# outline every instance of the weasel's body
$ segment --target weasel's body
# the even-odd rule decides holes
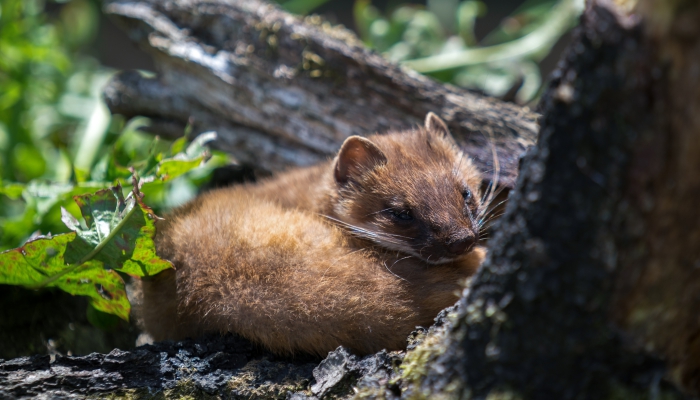
[[[425,129],[365,138],[349,137],[333,162],[288,173],[260,184],[212,191],[174,212],[158,225],[157,250],[160,256],[173,262],[175,268],[143,283],[142,317],[146,329],[156,340],[177,339],[209,332],[235,332],[278,353],[302,352],[323,355],[342,344],[360,354],[404,348],[406,336],[418,325],[429,325],[439,311],[455,302],[463,280],[473,274],[484,258],[484,249],[475,246],[478,239],[479,175],[468,159],[456,149],[443,122],[429,113]]]

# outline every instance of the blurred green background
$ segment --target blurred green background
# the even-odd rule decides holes
[[[71,196],[99,189],[128,176],[125,166],[148,157],[154,139],[146,133],[148,120],[124,121],[120,116],[111,116],[100,99],[101,89],[113,73],[120,69],[154,70],[150,60],[101,14],[100,0],[0,0],[0,251],[19,246],[33,235],[68,231],[60,219],[60,206],[78,214]],[[319,13],[327,19],[354,29],[365,43],[388,58],[446,82],[525,105],[535,105],[546,75],[553,67],[582,6],[584,0],[494,0],[488,3],[475,0],[430,0],[411,3],[407,0],[281,0],[282,6],[296,14]],[[86,321],[97,317],[86,315],[80,299],[49,291],[38,293],[23,289],[0,286],[0,357],[12,357],[27,353],[109,351],[113,346],[132,347],[137,329],[121,324],[111,332],[96,332]],[[152,185],[146,192],[146,202],[161,213],[192,198],[216,167],[230,163],[224,154],[216,154],[204,167],[160,185]],[[154,146],[165,148],[170,143],[162,142]]]

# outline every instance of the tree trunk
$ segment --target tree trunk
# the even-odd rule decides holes
[[[128,116],[148,116],[154,121],[150,130],[168,137],[181,137],[190,118],[195,133],[214,129],[219,135],[217,147],[232,154],[239,161],[267,171],[276,171],[289,166],[310,165],[335,154],[345,138],[351,135],[366,135],[391,129],[406,129],[420,125],[428,111],[433,111],[445,119],[465,151],[471,155],[490,181],[494,168],[492,148],[496,149],[500,167],[500,182],[510,188],[516,178],[518,157],[536,138],[536,115],[528,109],[482,96],[448,85],[441,84],[391,63],[363,46],[356,36],[342,27],[333,27],[316,16],[304,18],[293,16],[266,2],[256,0],[220,1],[187,1],[156,0],[139,2],[109,1],[104,8],[154,59],[158,72],[157,78],[146,78],[135,72],[118,75],[105,90],[105,98],[112,112]]]
[[[444,311],[430,331],[418,330],[410,336],[407,353],[380,353],[360,359],[339,348],[312,370],[311,360],[278,360],[230,337],[144,347],[128,352],[49,360],[38,357],[0,362],[0,396],[56,395],[62,384],[78,396],[116,390],[132,395],[160,392],[170,395],[285,398],[353,397],[420,398],[533,399],[667,399],[699,394],[700,388],[700,211],[695,202],[700,198],[700,5],[696,0],[591,1],[571,46],[544,97],[540,139],[523,160],[515,191],[490,243],[490,257],[463,296],[451,318]],[[158,78],[148,79],[132,73],[118,76],[105,91],[112,111],[151,116],[161,131],[179,133],[191,112],[198,130],[215,129],[221,134],[221,147],[267,170],[308,163],[325,156],[347,135],[412,125],[429,109],[443,114],[483,166],[492,162],[483,138],[493,139],[499,151],[505,181],[515,176],[517,151],[534,138],[534,116],[525,110],[480,98],[408,73],[355,45],[351,36],[309,18],[304,22],[255,1],[217,3],[152,1],[139,3],[111,2],[106,9],[118,16],[137,40],[152,50],[161,71]]]
[[[437,342],[423,346],[426,370],[411,376],[405,390],[415,394],[486,398],[499,394],[511,398],[558,399],[657,398],[661,392],[673,397],[673,390],[664,386],[663,377],[696,396],[700,390],[700,213],[700,117],[700,5],[695,1],[666,2],[641,0],[634,11],[627,11],[631,3],[602,1],[590,2],[572,44],[544,99],[539,143],[524,158],[518,182],[490,247],[490,256],[472,283],[452,328]]]

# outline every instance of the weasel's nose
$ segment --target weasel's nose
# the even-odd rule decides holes
[[[461,255],[468,252],[472,250],[476,243],[476,238],[470,235],[447,244],[447,250],[451,253],[455,255]]]

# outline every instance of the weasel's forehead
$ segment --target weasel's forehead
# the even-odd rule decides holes
[[[447,169],[425,168],[426,169],[403,170],[399,169],[391,170],[387,170],[390,176],[383,177],[380,192],[397,203],[406,202],[410,204],[417,205],[426,202],[433,202],[437,199],[450,199],[455,196],[461,196],[461,192],[467,184],[466,180],[454,175],[451,169]]]

